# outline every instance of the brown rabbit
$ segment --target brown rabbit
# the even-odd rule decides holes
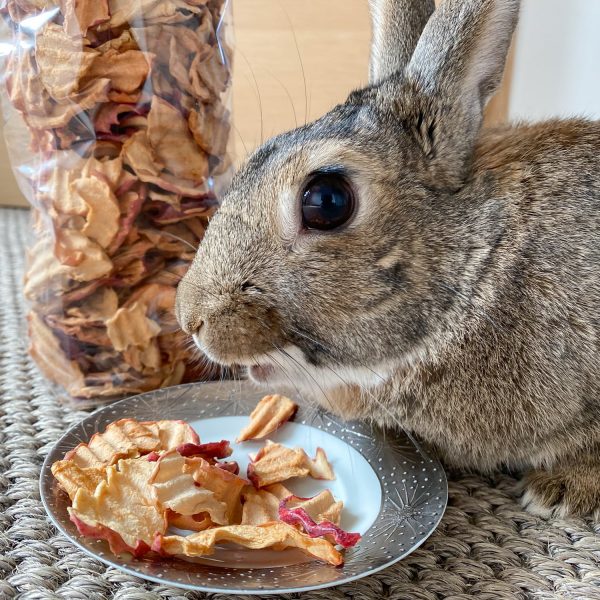
[[[236,176],[178,292],[178,321],[209,357],[218,363],[247,365],[250,378],[274,388],[294,386],[345,418],[371,419],[385,426],[401,426],[419,435],[451,465],[488,471],[501,467],[529,468],[523,500],[529,509],[543,515],[600,513],[600,126],[594,122],[574,120],[481,131],[483,108],[499,84],[519,7],[519,0],[446,0],[434,14],[433,0],[373,0],[374,36],[370,87],[356,91],[320,120],[268,141],[252,155]]]

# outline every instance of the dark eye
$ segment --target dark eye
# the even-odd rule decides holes
[[[328,174],[314,176],[306,186],[302,195],[302,216],[304,226],[309,229],[324,230],[332,230],[346,223],[353,214],[355,205],[354,194],[348,182],[340,175]]]

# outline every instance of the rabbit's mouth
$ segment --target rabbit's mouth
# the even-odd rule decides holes
[[[273,365],[269,364],[255,364],[248,367],[248,373],[251,379],[257,383],[263,384],[268,383],[271,378],[275,375],[275,369]]]

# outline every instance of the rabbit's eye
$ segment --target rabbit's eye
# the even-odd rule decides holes
[[[302,195],[302,212],[303,224],[307,229],[326,230],[332,230],[346,223],[353,214],[355,202],[351,187],[343,177],[335,174],[323,174],[315,177],[309,181]]]

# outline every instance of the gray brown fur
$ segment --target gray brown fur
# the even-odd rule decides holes
[[[272,385],[295,387],[347,418],[363,418],[411,430],[436,449],[450,465],[488,471],[504,466],[533,469],[525,479],[524,503],[538,514],[588,514],[600,510],[600,127],[596,122],[573,120],[481,131],[482,108],[498,85],[518,11],[518,0],[446,0],[427,24],[408,65],[380,80],[378,76],[402,59],[406,44],[398,48],[398,56],[372,68],[373,83],[314,123],[272,139],[251,156],[235,178],[178,293],[178,319],[214,360],[227,364],[271,363],[277,372]],[[339,232],[308,234],[297,231],[298,196],[308,175],[317,168],[343,166],[359,193],[359,209],[353,221]],[[419,37],[402,29],[424,21],[418,17],[402,19],[374,42],[393,53],[392,34],[414,40]],[[382,56],[382,48],[373,49],[373,61]]]

